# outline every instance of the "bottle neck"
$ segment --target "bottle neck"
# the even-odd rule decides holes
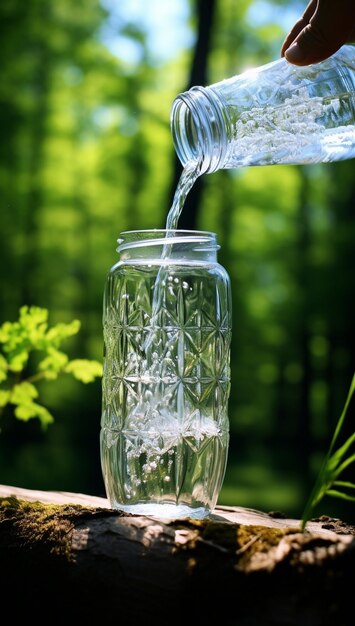
[[[132,260],[139,261],[154,262],[181,263],[195,261],[207,263],[217,263],[217,252],[220,246],[217,243],[216,234],[211,232],[179,230],[155,229],[157,230],[148,230],[126,231],[119,234],[117,250],[120,256],[120,261],[124,262]]]
[[[197,86],[178,95],[173,102],[171,113],[171,127],[174,145],[178,156],[184,167],[189,160],[198,160],[202,161],[201,173],[211,173],[223,167],[227,151],[229,131],[230,126],[228,117],[221,101],[212,89]]]

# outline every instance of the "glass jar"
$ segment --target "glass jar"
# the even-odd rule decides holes
[[[218,244],[214,232],[152,230],[122,232],[118,241],[119,261],[109,270],[105,287],[103,312],[104,362],[102,385],[102,414],[100,439],[102,470],[107,496],[112,507],[131,513],[174,518],[204,518],[214,509],[223,482],[227,461],[229,438],[228,404],[230,383],[231,297],[230,282],[227,272],[217,261]]]
[[[319,63],[303,67],[292,65],[283,58],[206,87],[197,86],[175,97],[171,112],[171,129],[176,152],[183,165],[191,161],[202,161],[201,172],[213,172],[219,169],[258,165],[283,164],[304,164],[335,161],[355,157],[355,45],[344,45],[331,57]]]

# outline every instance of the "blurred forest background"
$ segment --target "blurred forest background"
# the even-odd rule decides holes
[[[102,0],[2,0],[0,7],[1,50],[0,79],[1,142],[0,149],[0,302],[0,323],[17,319],[19,308],[25,304],[48,308],[51,323],[81,320],[81,332],[65,344],[70,356],[102,360],[102,298],[107,269],[116,262],[116,240],[121,230],[163,227],[181,167],[176,158],[170,130],[170,110],[174,96],[194,84],[206,85],[278,58],[283,38],[304,9],[306,2],[250,0]],[[230,404],[231,440],[228,467],[218,503],[281,511],[292,517],[301,515],[315,476],[345,402],[355,366],[354,282],[355,240],[355,191],[354,160],[314,166],[271,166],[222,171],[202,176],[185,205],[180,226],[216,231],[221,246],[220,261],[231,275],[233,298],[232,389]],[[37,419],[24,423],[4,415],[0,419],[0,483],[28,488],[73,491],[105,496],[99,458],[99,434],[101,410],[101,380],[85,386],[68,377],[42,383],[41,400],[56,418],[44,432]],[[354,520],[353,504],[328,499],[322,503],[321,512]]]

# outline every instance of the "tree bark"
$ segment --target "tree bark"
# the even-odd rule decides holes
[[[355,563],[355,528],[339,520],[324,518],[310,522],[305,533],[300,533],[300,521],[239,507],[220,507],[206,520],[169,520],[124,514],[110,509],[107,500],[81,494],[44,492],[0,486],[0,531],[1,587],[3,600],[16,608],[16,616],[42,612],[49,605],[51,621],[72,618],[83,620],[108,619],[120,623],[152,625],[210,623],[214,621],[227,626],[335,626],[351,626],[353,575]]]

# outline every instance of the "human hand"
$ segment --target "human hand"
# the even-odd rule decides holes
[[[355,0],[311,0],[308,5],[303,15],[296,23],[286,37],[281,49],[281,53],[290,63],[301,66],[317,63],[331,56],[344,44],[355,40]]]

